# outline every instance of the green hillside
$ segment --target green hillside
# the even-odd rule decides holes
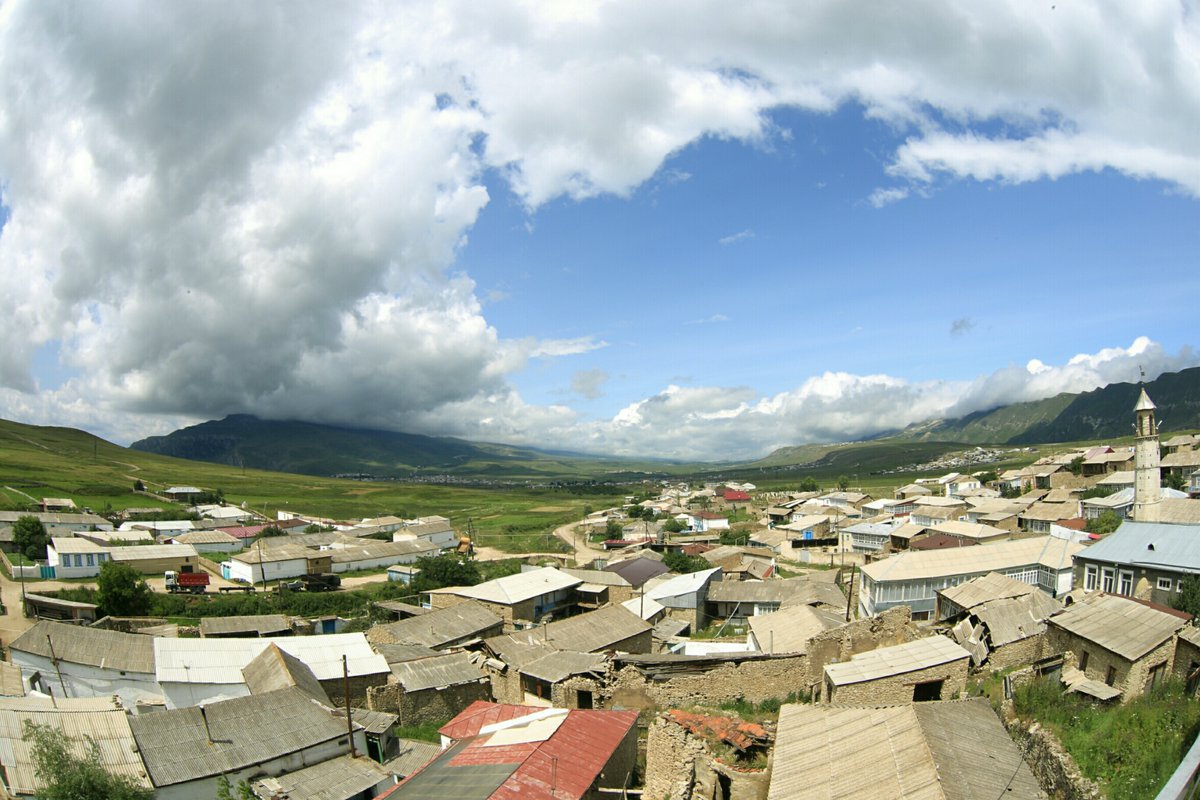
[[[363,475],[379,478],[390,478],[440,474],[502,480],[589,479],[608,472],[636,476],[659,473],[674,466],[668,462],[621,460],[454,439],[386,431],[348,428],[295,421],[262,420],[250,415],[231,415],[221,420],[202,423],[163,436],[144,439],[130,445],[134,450],[234,466],[313,475]]]

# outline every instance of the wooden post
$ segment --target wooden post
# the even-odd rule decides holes
[[[350,748],[350,756],[353,760],[357,756],[354,740],[354,734],[351,714],[349,684],[348,659],[347,655],[343,653],[344,691],[344,696],[347,725]]]
[[[46,636],[51,654],[52,662],[56,670],[63,692],[64,697],[68,697],[69,695],[65,687],[65,683],[60,669],[58,660],[55,653],[50,635],[48,633]]]

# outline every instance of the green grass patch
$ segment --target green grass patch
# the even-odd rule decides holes
[[[399,726],[393,729],[394,734],[400,738],[421,740],[440,744],[440,735],[437,731],[451,720],[449,718],[442,720],[429,721],[413,726]]]
[[[1200,702],[1184,696],[1181,682],[1169,681],[1143,696],[1122,706],[1103,706],[1074,695],[1065,694],[1056,680],[1042,679],[1018,688],[1014,693],[1014,705],[1019,715],[1037,720],[1053,731],[1078,764],[1083,774],[1100,785],[1109,800],[1140,800],[1155,796],[1170,776],[1200,731]]]

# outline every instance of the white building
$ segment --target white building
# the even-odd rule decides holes
[[[9,645],[10,660],[22,670],[23,681],[30,689],[60,697],[120,697],[125,708],[134,709],[138,703],[161,704],[164,698],[155,676],[154,638],[145,635],[124,633],[41,620]]]
[[[94,577],[98,575],[100,564],[110,559],[109,550],[85,538],[71,538],[53,537],[47,548],[47,564],[54,569],[54,577],[60,579]]]

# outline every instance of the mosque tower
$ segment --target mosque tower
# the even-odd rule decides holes
[[[1135,495],[1131,518],[1138,522],[1159,522],[1160,501],[1162,497],[1161,486],[1159,438],[1155,418],[1155,406],[1142,387],[1135,409],[1136,418],[1135,429]]]

